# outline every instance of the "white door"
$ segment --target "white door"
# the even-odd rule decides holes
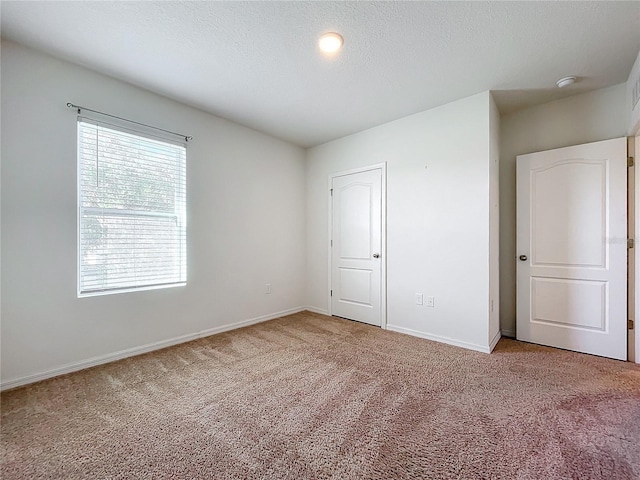
[[[367,171],[332,177],[331,262],[331,311],[333,315],[381,326],[382,316],[381,305],[382,287],[381,283],[382,261],[382,168],[378,168]]]
[[[627,257],[627,159],[626,138],[611,140],[518,156],[517,163],[517,339],[525,341],[623,360],[627,359],[627,285],[626,281]]]

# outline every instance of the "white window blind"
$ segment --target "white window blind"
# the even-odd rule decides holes
[[[79,237],[78,292],[79,296],[184,284],[186,280],[186,146],[139,135],[120,128],[78,117]]]

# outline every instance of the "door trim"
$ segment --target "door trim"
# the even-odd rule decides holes
[[[327,244],[328,260],[328,285],[327,289],[328,309],[328,315],[332,317],[332,300],[331,296],[332,282],[332,248],[331,244],[332,234],[332,201],[331,190],[334,178],[379,169],[381,170],[381,244],[381,253],[382,257],[380,282],[381,282],[380,316],[382,329],[387,329],[387,259],[386,237],[387,227],[387,210],[386,206],[387,194],[386,188],[387,178],[387,164],[385,162],[377,164],[346,170],[328,174],[327,198],[328,218],[328,240]]]
[[[638,252],[638,243],[640,240],[640,167],[637,166],[633,168],[635,175],[635,182],[631,182],[634,188],[634,197],[635,202],[634,209],[634,217],[635,231],[631,231],[629,235],[635,240],[636,244],[634,249],[635,261],[634,275],[631,279],[634,283],[628,286],[633,290],[635,298],[635,305],[630,308],[634,311],[635,333],[633,341],[635,340],[634,351],[636,364],[640,364],[640,325],[637,324],[640,320],[640,255]],[[637,162],[640,155],[640,125],[633,138],[634,142],[629,142],[634,148],[631,153]]]

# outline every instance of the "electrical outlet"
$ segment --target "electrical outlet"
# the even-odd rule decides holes
[[[265,294],[271,294],[271,283],[270,285],[269,283],[265,285]]]
[[[426,306],[429,307],[434,307],[434,297],[432,296],[428,296],[426,300]]]
[[[415,296],[415,304],[418,305],[423,305],[423,294],[421,293],[416,293]]]

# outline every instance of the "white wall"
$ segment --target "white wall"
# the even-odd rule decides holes
[[[626,136],[628,124],[628,110],[625,100],[625,83],[544,104],[519,111],[501,118],[500,185],[500,315],[503,334],[515,336],[516,294],[516,213],[515,164],[517,155]]]
[[[640,50],[633,66],[626,84],[626,92],[627,109],[630,110],[629,124],[627,132],[630,135],[636,135],[640,130]]]
[[[496,338],[499,338],[500,330],[499,299],[500,295],[499,288],[500,281],[499,274],[499,239],[500,235],[499,200],[499,167],[500,145],[500,114],[492,96],[490,96],[489,146],[489,218],[489,246],[490,250],[489,257],[490,294],[489,315],[489,342],[496,342]]]
[[[292,309],[304,306],[305,262],[305,161],[303,149],[96,73],[49,57],[3,40],[1,61],[2,101],[2,242],[2,381],[5,386],[20,378],[42,373],[104,355]],[[187,173],[188,223],[188,283],[186,287],[77,299],[76,292],[76,114],[64,105],[67,101],[194,136],[188,147]],[[265,283],[272,283],[273,293],[267,296],[263,292]]]
[[[489,276],[489,148],[490,94],[487,92],[392,122],[307,150],[307,272],[308,304],[320,311],[328,311],[328,174],[358,167],[387,162],[387,321],[390,328],[479,349],[488,350]],[[416,292],[435,297],[435,308],[415,305],[414,296]]]

